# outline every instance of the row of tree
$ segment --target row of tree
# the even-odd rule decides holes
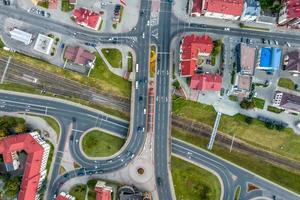
[[[4,137],[10,134],[14,134],[23,133],[27,131],[27,127],[24,119],[22,118],[13,117],[7,116],[2,116],[4,117],[0,117],[0,138]]]

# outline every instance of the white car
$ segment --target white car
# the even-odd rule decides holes
[[[148,19],[147,24],[148,27],[150,25],[150,21]]]
[[[143,33],[142,36],[143,40],[145,37],[145,33]]]
[[[136,89],[138,89],[138,81],[136,81]]]
[[[146,108],[144,108],[144,114],[146,114]]]

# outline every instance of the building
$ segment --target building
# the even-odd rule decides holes
[[[284,69],[289,72],[293,74],[300,74],[300,50],[298,49],[287,53],[284,57],[283,64]]]
[[[191,15],[192,16],[197,17],[201,16],[202,13],[203,3],[205,1],[201,0],[193,0],[192,4]]]
[[[32,41],[32,34],[21,30],[16,28],[14,28],[9,31],[10,35],[11,38],[15,40],[19,41],[25,44],[25,45],[29,45]]]
[[[49,144],[42,140],[38,132],[29,133],[9,136],[0,140],[0,152],[3,156],[3,158],[7,171],[15,170],[15,167],[13,167],[13,163],[16,158],[14,155],[16,152],[24,150],[27,154],[26,164],[20,189],[18,196],[18,200],[32,200],[39,199],[38,191],[46,177],[47,171],[46,166],[48,159],[50,148]]]
[[[69,0],[69,4],[76,5],[77,4],[77,0]]]
[[[222,84],[222,76],[221,76],[218,74],[214,75],[210,74],[196,74],[192,76],[190,84],[190,88],[195,90],[206,91],[217,91],[221,90]]]
[[[151,193],[149,192],[143,192],[139,191],[136,187],[132,186],[123,186],[118,189],[119,200],[151,200],[152,198]]]
[[[101,22],[101,18],[100,14],[93,11],[91,11],[85,8],[78,8],[73,11],[72,16],[75,19],[76,23],[80,25],[94,30],[98,30],[100,27]]]
[[[234,20],[238,20],[241,16],[243,12],[244,4],[244,0],[205,0],[202,11],[206,17],[212,17],[216,18]]]
[[[45,0],[31,0],[34,5],[36,5],[40,2]]]
[[[258,0],[245,0],[244,5],[244,7],[242,15],[240,20],[243,21],[253,21],[257,20],[260,15],[261,9],[260,4]]]
[[[96,56],[92,53],[78,46],[76,47],[67,46],[64,53],[64,59],[70,60],[70,61],[74,62],[74,63],[82,66],[86,66],[93,67],[96,59]]]
[[[247,45],[243,43],[242,42],[239,46],[239,58],[240,56],[238,63],[238,72],[239,72],[243,75],[253,75],[254,73],[255,68],[256,64],[257,51],[255,47],[252,47]]]
[[[101,181],[97,181],[97,184],[95,185],[96,199],[97,200],[111,200],[111,193],[113,192],[113,188],[105,185],[105,182]]]
[[[75,200],[75,197],[74,197],[67,193],[63,192],[61,192],[56,198],[56,200]]]
[[[51,38],[47,36],[42,34],[38,34],[38,36],[36,42],[34,46],[34,50],[38,51],[36,52],[42,53],[48,55],[49,55],[54,41],[53,38]]]
[[[290,26],[299,25],[300,23],[300,0],[284,0],[284,6],[280,12],[279,14],[278,23],[280,25],[292,25]]]
[[[282,51],[280,48],[275,48],[265,47],[260,49],[260,54],[259,61],[260,59],[259,66],[256,68],[260,69],[270,71],[278,70],[281,65],[281,61]]]
[[[292,112],[300,113],[300,96],[293,94],[285,93],[287,92],[276,91],[273,101],[273,106],[274,106],[285,109],[286,110]]]
[[[211,38],[207,35],[199,36],[200,35],[191,34],[193,35],[188,35],[183,38],[182,43],[180,47],[180,61],[181,59],[180,68],[180,75],[183,77],[189,77],[193,75],[197,67],[197,61],[200,55],[201,56],[209,56],[211,53],[213,49],[213,42]]]

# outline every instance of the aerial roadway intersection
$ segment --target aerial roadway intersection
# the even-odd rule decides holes
[[[268,2],[264,0],[92,0],[0,0],[0,199],[32,200],[36,199],[59,200],[82,200],[102,199],[139,200],[212,199],[233,200],[264,199],[295,200],[300,199],[300,89],[300,31],[300,5],[296,1]]]

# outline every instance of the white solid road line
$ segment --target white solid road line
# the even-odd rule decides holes
[[[4,80],[7,70],[11,60],[11,56],[10,56],[7,61],[5,69],[2,76],[0,84],[2,84]]]

